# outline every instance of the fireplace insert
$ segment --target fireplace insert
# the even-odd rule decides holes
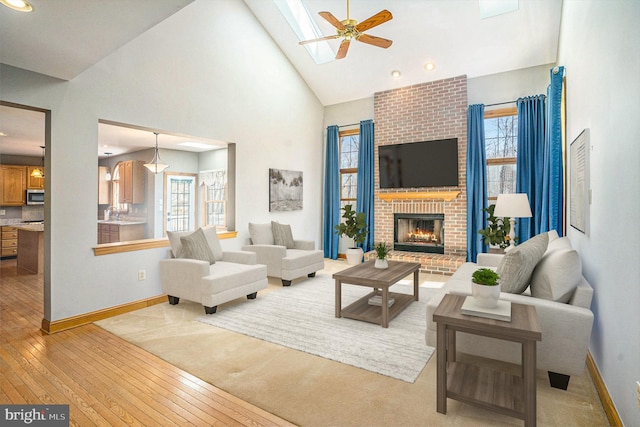
[[[418,214],[396,213],[394,216],[394,250],[401,251],[431,253],[444,254],[444,214]]]

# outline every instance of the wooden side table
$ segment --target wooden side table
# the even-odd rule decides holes
[[[541,331],[536,311],[534,306],[512,303],[511,322],[461,314],[461,307],[466,297],[461,295],[446,294],[433,315],[433,319],[437,324],[437,412],[446,414],[447,397],[524,420],[526,427],[536,426],[536,342],[541,340]],[[522,376],[517,376],[483,367],[456,362],[456,335],[457,331],[522,343]]]

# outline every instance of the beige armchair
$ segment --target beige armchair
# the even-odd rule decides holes
[[[242,251],[248,251],[256,254],[258,263],[267,266],[267,276],[281,278],[283,286],[290,286],[293,279],[303,276],[314,277],[317,271],[324,268],[324,258],[323,251],[315,249],[315,242],[308,240],[295,240],[292,235],[290,226],[274,222],[263,224],[250,223],[249,228],[251,244],[242,247]]]
[[[267,267],[257,263],[256,253],[239,251],[222,251],[214,228],[206,228],[190,232],[168,232],[172,250],[172,258],[160,260],[160,273],[162,289],[168,296],[169,303],[176,306],[181,298],[200,303],[204,306],[206,315],[216,313],[218,305],[244,296],[248,299],[255,299],[258,291],[267,288]]]

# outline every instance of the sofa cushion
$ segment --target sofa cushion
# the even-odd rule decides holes
[[[215,259],[203,230],[199,228],[194,233],[180,237],[181,247],[178,253],[178,258],[183,258],[200,260],[209,262],[209,264],[215,264]]]
[[[261,224],[249,223],[249,231],[252,244],[257,245],[265,244],[266,245],[274,245],[274,239],[271,224]]]
[[[280,224],[272,220],[271,224],[273,236],[274,241],[275,245],[284,246],[288,249],[292,249],[295,248],[295,245],[290,225],[286,224]]]
[[[546,250],[549,238],[547,233],[542,233],[535,236],[506,253],[498,266],[496,271],[500,277],[501,291],[511,293],[521,293],[525,291],[529,284],[532,273],[535,267],[542,257]]]
[[[169,240],[173,257],[178,258],[178,254],[180,251],[182,246],[180,238],[184,236],[188,236],[192,232],[177,232],[167,231],[167,236]]]
[[[533,297],[565,303],[569,302],[577,286],[582,280],[582,270],[581,259],[577,251],[570,248],[559,248],[548,251],[542,258],[534,270],[531,279],[531,293]]]
[[[207,227],[202,229],[212,253],[216,261],[221,261],[223,258],[223,252],[217,234],[215,227]]]

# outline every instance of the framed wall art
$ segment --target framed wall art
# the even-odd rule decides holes
[[[302,210],[303,204],[303,173],[300,171],[295,171],[269,168],[269,211],[289,211]]]
[[[577,138],[570,144],[570,175],[569,179],[570,189],[570,226],[588,235],[589,204],[590,206],[589,193],[589,128],[583,130]]]

